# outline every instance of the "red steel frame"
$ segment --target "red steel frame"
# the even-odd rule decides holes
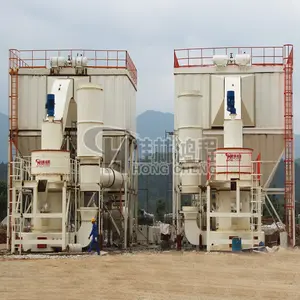
[[[260,47],[226,47],[204,48],[200,48],[178,49],[174,50],[174,68],[209,67],[213,66],[213,55],[224,54],[231,55],[246,53],[251,55],[251,66],[282,66],[284,71],[284,153],[285,181],[284,185],[285,191],[285,195],[284,199],[285,205],[285,223],[290,245],[295,246],[295,185],[294,162],[294,143],[293,120],[293,45],[287,44],[282,46]]]
[[[285,45],[284,48],[285,52],[284,61],[284,126],[285,134],[284,132],[285,144],[285,156],[284,160],[285,166],[285,221],[290,245],[295,246],[295,181],[294,158],[294,143],[293,120],[293,45]]]
[[[9,88],[9,153],[8,192],[8,220],[9,222],[7,232],[7,246],[10,247],[11,243],[12,224],[11,220],[12,210],[12,163],[18,150],[18,112],[19,92],[18,73],[19,69],[43,69],[50,68],[50,57],[63,57],[68,58],[68,56],[73,57],[80,55],[87,57],[88,61],[87,68],[119,69],[123,69],[129,71],[129,76],[135,86],[137,86],[137,70],[127,50],[83,50],[79,49],[65,50],[23,50],[9,49],[9,73],[10,77]]]

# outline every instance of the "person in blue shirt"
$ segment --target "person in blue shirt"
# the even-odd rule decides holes
[[[92,229],[90,234],[89,236],[89,240],[92,236],[92,242],[91,240],[88,252],[91,252],[93,244],[97,245],[96,246],[97,252],[99,256],[100,254],[100,250],[98,238],[99,234],[98,233],[98,227],[95,218],[92,218],[91,223],[92,221]]]

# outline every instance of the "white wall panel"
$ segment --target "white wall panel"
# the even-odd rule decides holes
[[[104,90],[105,106],[105,120],[104,118],[105,125],[128,130],[135,132],[136,130],[136,91],[129,79],[126,75],[122,74],[123,75],[98,75],[91,76],[91,82],[102,85]],[[21,75],[19,78],[19,128],[25,130],[31,129],[32,130],[41,129],[41,123],[45,116],[45,111],[46,95],[50,92],[53,81],[58,78],[67,78],[63,76],[49,77],[45,75],[38,76],[28,75]],[[80,83],[89,81],[89,77],[85,76],[81,77],[74,77],[75,81],[74,88],[75,90]]]
[[[136,99],[136,92],[130,81],[127,76],[92,76],[91,82],[102,85],[104,89],[104,99],[105,103],[104,107],[105,111],[104,120],[104,124],[111,127],[135,131],[135,122],[136,117],[135,113]]]
[[[44,75],[39,76],[25,75],[21,75],[19,78],[19,102],[18,106],[19,112],[19,118],[18,123],[19,129],[28,130],[41,129],[41,124],[43,120],[45,113],[45,108],[47,89],[47,77]]]
[[[256,101],[256,107],[255,111],[256,115],[256,127],[263,128],[284,128],[284,73],[265,73],[263,74],[255,74],[255,83],[256,89],[255,93]]]

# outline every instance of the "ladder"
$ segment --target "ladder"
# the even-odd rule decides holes
[[[9,138],[9,145],[10,151],[9,156],[9,175],[8,182],[9,180],[8,199],[8,210],[7,217],[8,215],[7,232],[7,248],[14,250],[11,246],[12,238],[12,229],[13,223],[11,222],[12,218],[12,212],[13,208],[12,199],[12,190],[14,177],[13,162],[17,154],[17,148],[18,126],[18,68],[19,64],[18,59],[14,54],[12,58],[10,55],[10,69],[9,73],[10,77],[10,87],[9,102],[10,110],[9,121],[10,125]]]
[[[21,240],[21,234],[23,230],[24,223],[23,214],[23,195],[22,190],[13,190],[15,191],[11,193],[14,198],[12,199],[13,207],[12,205],[11,222],[12,226],[11,235],[11,252],[12,254],[18,249],[20,255],[22,252],[22,243],[17,243],[16,239],[17,240]]]
[[[261,186],[259,184],[259,174],[252,174],[252,175],[250,206],[251,211],[250,226],[251,233],[252,247],[258,246],[259,241],[255,238],[256,236],[260,239],[261,233],[261,225],[262,203],[262,197],[264,197]]]
[[[9,95],[10,101],[10,130],[14,133],[18,128],[18,69],[11,69],[10,72],[10,97]]]

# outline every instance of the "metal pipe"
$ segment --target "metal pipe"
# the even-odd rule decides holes
[[[103,205],[102,188],[103,190],[101,179],[101,174],[100,174],[99,178],[99,182],[98,199],[98,229],[100,241],[98,241],[98,243],[100,242],[100,249],[103,250],[101,249],[102,243],[103,219]],[[99,158],[99,170],[101,170],[101,162],[102,162],[101,158]]]
[[[175,228],[176,220],[176,201],[175,203],[176,194],[175,187],[176,185],[175,181],[176,181],[175,177],[175,173],[176,167],[173,166],[176,166],[175,157],[176,157],[175,152],[175,136],[173,133],[172,138],[172,222],[173,228]]]
[[[207,252],[210,252],[211,245],[210,244],[210,229],[211,231],[210,221],[211,217],[210,214],[211,198],[210,200],[211,194],[211,189],[209,185],[207,187],[207,206],[206,210],[207,218],[207,233],[206,231],[207,237]]]
[[[127,239],[128,221],[128,180],[127,176],[128,172],[128,138],[126,135],[125,140],[125,180],[125,186],[124,190],[125,198],[125,202],[124,221],[124,249],[127,249]]]
[[[7,235],[6,246],[9,251],[11,246],[10,244],[11,236],[11,223],[10,208],[12,200],[11,197],[12,199],[11,191],[13,179],[11,176],[11,170],[13,162],[12,163],[11,151],[12,151],[11,147],[11,143],[9,140],[8,145],[8,165],[7,182],[9,183],[7,187]]]
[[[135,182],[135,230],[136,236],[137,238],[138,226],[138,175],[135,174],[134,176]],[[135,162],[138,163],[139,159],[138,147],[136,143],[135,145]]]
[[[67,183],[65,180],[64,183],[62,193],[62,250],[63,252],[66,248],[66,206],[67,188]]]

